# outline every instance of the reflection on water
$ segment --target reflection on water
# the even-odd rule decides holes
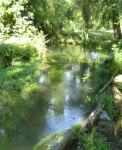
[[[91,51],[92,59],[98,59],[99,57],[99,52],[92,52]]]
[[[44,74],[40,76],[39,80],[39,84],[40,86],[45,85],[46,85],[48,80],[47,81],[48,77],[48,73],[44,73]]]
[[[31,149],[40,139],[53,132],[67,127],[73,125],[78,122],[81,122],[90,114],[94,107],[89,104],[85,101],[85,98],[90,92],[91,87],[95,85],[94,84],[93,79],[88,79],[83,83],[82,79],[86,74],[90,74],[95,68],[99,62],[99,57],[101,57],[102,53],[95,51],[90,50],[77,46],[51,45],[53,46],[49,46],[50,53],[53,54],[51,60],[52,66],[47,72],[40,76],[39,81],[40,91],[38,91],[29,95],[26,93],[18,93],[5,96],[5,103],[3,107],[1,120],[0,125],[0,144],[1,142],[0,149],[3,150],[24,150]],[[8,98],[10,102],[7,103]]]

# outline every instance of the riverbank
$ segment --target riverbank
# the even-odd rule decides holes
[[[102,105],[101,105],[99,110],[97,106],[94,111],[83,121],[81,123],[77,123],[77,124],[71,127],[69,127],[60,131],[58,131],[42,139],[35,145],[33,149],[36,150],[40,149],[43,150],[64,150],[69,148],[69,145],[74,142],[73,138],[74,138],[76,133],[75,130],[86,130],[87,127],[89,127],[89,128],[93,126],[95,122],[98,118],[99,115],[102,111],[104,106]]]
[[[112,85],[114,92],[114,106],[115,106],[118,113],[118,115],[110,120],[110,118],[107,119],[109,120],[98,120],[94,126],[94,128],[89,132],[83,133],[81,129],[80,132],[76,130],[76,134],[74,137],[76,140],[68,147],[70,148],[66,148],[63,150],[69,150],[84,149],[92,149],[93,147],[97,150],[98,149],[97,146],[99,145],[100,147],[100,149],[107,148],[107,150],[112,149],[112,150],[116,149],[117,150],[121,150],[122,148],[122,87],[121,89],[122,81],[122,75],[117,75],[114,80]],[[101,142],[100,145],[95,142],[99,142],[99,141]]]
[[[114,130],[115,134],[117,137],[121,137],[122,139],[122,74],[119,75],[115,77],[117,78],[115,78],[113,87],[114,93],[114,103],[118,112],[118,116],[117,117],[115,126]]]
[[[96,150],[99,148],[100,150],[101,148],[101,150],[106,148],[108,150],[121,150],[122,148],[122,136],[118,138],[119,137],[115,136],[114,131],[113,123],[109,121],[104,121],[98,120],[96,124],[95,125],[92,130],[89,131],[89,130],[84,131],[84,134],[82,130],[81,132],[78,131],[74,137],[75,140],[74,141],[70,146],[65,148],[64,150],[71,150],[84,149],[88,150],[88,149],[90,150],[94,148]]]
[[[59,34],[55,37],[51,37],[53,38],[48,39],[47,43],[53,43],[58,44],[56,43],[65,44],[71,44],[76,45],[76,44],[84,46],[97,48],[102,49],[100,48],[104,49],[108,49],[109,47],[109,50],[111,46],[111,42],[113,39],[114,35],[113,31],[89,31],[89,39],[87,40],[85,40],[82,32],[76,32],[68,33],[66,32],[58,33]]]

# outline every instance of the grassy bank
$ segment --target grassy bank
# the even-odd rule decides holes
[[[77,44],[85,46],[93,47],[102,48],[107,49],[105,48],[110,48],[111,44],[112,39],[113,41],[113,36],[114,36],[112,31],[105,32],[97,31],[89,31],[89,39],[87,40],[86,41],[82,32],[64,32],[58,33],[53,37],[52,37],[47,41],[51,43],[56,43],[71,44]]]

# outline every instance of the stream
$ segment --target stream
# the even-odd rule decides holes
[[[103,50],[88,49],[78,45],[71,45],[51,44],[47,46],[48,50],[48,56],[46,56],[50,58],[52,64],[50,69],[45,70],[40,76],[38,83],[40,90],[28,96],[25,92],[17,93],[12,93],[7,97],[15,102],[12,108],[8,107],[7,111],[9,112],[8,109],[14,109],[14,113],[8,114],[11,116],[4,124],[0,121],[0,150],[31,150],[34,146],[36,144],[43,138],[48,135],[58,130],[66,128],[72,125],[74,125],[78,122],[82,122],[92,111],[96,106],[84,100],[86,100],[87,95],[91,96],[95,94],[92,90],[94,85],[95,77],[89,78],[84,81],[83,77],[93,72],[98,66],[103,57],[107,57],[107,51]],[[7,115],[1,114],[5,117]]]

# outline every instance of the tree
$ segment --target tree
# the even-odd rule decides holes
[[[121,34],[120,23],[120,12],[119,7],[120,9],[119,5],[120,3],[116,1],[114,2],[113,2],[109,8],[110,13],[112,22],[113,23],[114,37],[120,39],[122,38]],[[122,6],[121,7],[122,4],[121,2],[121,6],[120,4],[121,8],[122,8]]]
[[[26,0],[17,1],[9,0],[1,0],[0,5],[0,31],[5,34],[9,34],[14,32],[18,29],[18,25],[20,25],[19,23],[21,16],[21,12],[24,11],[24,5],[27,3]]]
[[[88,37],[88,31],[90,26],[91,16],[92,16],[93,2],[92,0],[91,1],[89,0],[75,0],[75,2],[77,6],[77,8],[81,10],[82,16],[84,23],[85,38],[87,41]]]
[[[35,0],[36,1],[31,0],[30,0],[31,6],[33,10],[34,14],[34,20],[33,18],[34,24],[34,26],[38,28],[40,30],[42,29],[46,35],[51,36],[57,33],[57,31],[62,29],[63,27],[63,25],[66,19],[66,13],[68,9],[68,2],[65,0],[47,0],[49,1],[41,0],[37,0],[39,1]]]
[[[97,1],[97,18],[101,18],[98,20],[100,21],[102,26],[106,24],[105,23],[109,21],[113,23],[112,24],[114,32],[114,37],[119,39],[122,38],[121,34],[120,23],[120,16],[122,12],[121,13],[122,7],[122,1],[120,0],[99,0],[101,1]]]
[[[1,33],[6,34],[14,34],[16,33],[17,35],[30,34],[31,37],[31,34],[35,34],[37,31],[37,30],[34,26],[34,25],[33,21],[35,16],[34,15],[33,5],[35,4],[33,0],[5,0],[1,0],[0,5],[0,29]],[[33,1],[33,4],[32,2]]]

